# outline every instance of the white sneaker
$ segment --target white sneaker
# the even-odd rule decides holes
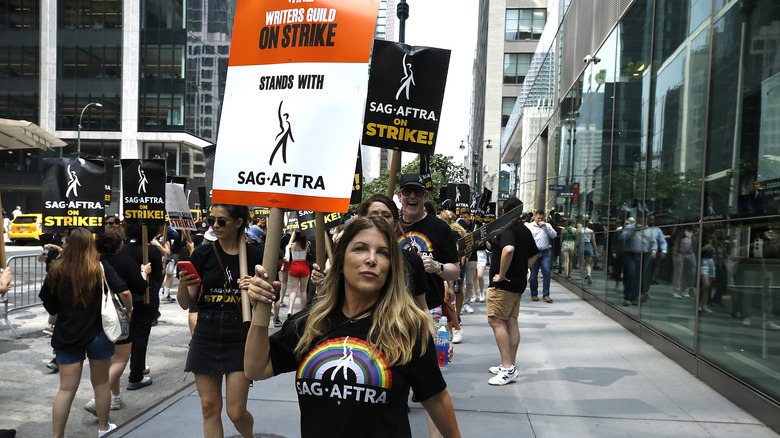
[[[453,329],[453,334],[452,341],[455,345],[461,342],[463,337],[463,331],[462,329],[458,330],[457,329]]]
[[[499,373],[501,369],[500,365],[498,366],[493,366],[489,368],[489,372],[492,374],[497,374]]]
[[[472,294],[472,296],[470,300],[470,303],[475,303],[477,300],[477,294]]]
[[[748,318],[744,318],[742,321],[742,325],[747,327],[751,326],[751,320],[748,316]]]
[[[94,397],[88,403],[84,405],[84,409],[94,415],[97,416],[96,406]]]
[[[674,298],[677,299],[681,299],[684,297],[678,293],[675,292],[673,295]]]
[[[108,429],[106,430],[99,430],[99,438],[102,437],[117,428],[116,424],[110,423],[108,423]]]
[[[120,393],[119,395],[115,396],[112,395],[110,406],[110,410],[120,410],[122,407],[123,402],[122,399],[122,394]]]
[[[773,330],[780,330],[780,325],[778,325],[771,321],[767,321],[763,324],[766,329]]]
[[[464,304],[463,307],[463,311],[464,311],[469,314],[475,313],[472,307],[468,304]]]
[[[481,293],[479,297],[479,302],[485,302],[485,293]]]
[[[499,373],[488,381],[489,384],[495,386],[500,386],[505,385],[517,379],[518,375],[516,367],[512,365],[512,368],[508,369],[504,368],[500,368]]]

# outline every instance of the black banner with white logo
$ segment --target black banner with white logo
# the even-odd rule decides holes
[[[298,223],[298,210],[288,210],[287,222],[286,223],[285,231],[290,234],[294,232],[301,232]]]
[[[362,152],[360,148],[358,148],[358,154],[356,164],[355,173],[352,190],[350,201],[350,204],[358,204],[362,202],[362,186],[363,182],[362,167]]]
[[[43,170],[42,194],[43,204],[42,212],[43,220],[42,232],[56,234],[70,227],[83,227],[94,233],[102,232],[103,228],[105,193],[105,165],[103,160],[88,160],[77,158],[55,158],[44,159]]]
[[[429,155],[434,153],[451,51],[444,49],[411,46],[391,41],[375,40],[372,55],[362,139],[362,144]]]
[[[468,184],[447,184],[446,188],[447,190],[447,198],[454,201],[456,210],[455,213],[458,214],[461,207],[469,207],[471,199],[470,188]]]
[[[315,214],[313,211],[297,210],[297,222],[299,229],[298,231],[307,237],[316,235],[315,218]],[[339,226],[342,222],[342,213],[329,213],[324,215],[324,222],[326,231]]]
[[[419,156],[420,160],[419,173],[420,178],[423,180],[423,184],[427,191],[432,191],[433,185],[432,178],[430,168],[430,157],[424,154]]]
[[[207,194],[207,186],[198,186],[198,196],[200,208],[201,216],[202,218],[206,218],[210,212],[210,198]]]
[[[472,211],[475,216],[476,220],[481,223],[486,222],[485,219],[486,215],[488,212],[492,196],[492,191],[486,188],[483,188],[483,192],[477,196],[476,201],[476,207],[472,207]],[[493,216],[491,220],[495,219],[495,206],[493,212]]]
[[[114,169],[114,159],[103,159],[104,163],[105,175],[105,188],[104,186],[105,193],[104,206],[109,207],[111,203]]]
[[[134,159],[121,159],[122,169],[123,211],[125,222],[129,224],[164,225],[166,216],[165,189],[166,178],[165,167],[165,160],[161,159],[138,160]]]
[[[473,232],[458,240],[457,244],[458,250],[458,257],[468,257],[473,250],[499,234],[517,222],[522,213],[523,207],[521,205],[504,214],[499,218],[492,221],[485,226],[478,228]]]
[[[270,208],[266,207],[253,207],[255,208],[250,208],[250,212],[252,213],[253,218],[255,221],[261,218],[267,218],[270,214]]]

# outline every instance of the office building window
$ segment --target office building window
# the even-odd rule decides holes
[[[68,38],[68,43],[58,47],[58,78],[74,79],[79,78],[93,78],[97,79],[121,77],[121,41],[116,41],[116,45],[94,44],[77,45],[72,39]]]
[[[58,13],[59,29],[114,29],[122,27],[122,2],[117,0],[61,0],[57,2],[58,4]]]
[[[502,97],[502,127],[505,127],[511,115],[516,101],[516,97]]]
[[[530,65],[532,54],[526,53],[505,53],[504,58],[504,77],[503,84],[522,84],[524,81]]]
[[[186,26],[183,0],[164,1],[156,0],[146,0],[141,2],[141,29],[175,29],[184,30]]]
[[[39,42],[40,38],[39,21],[39,0],[16,0],[12,1],[0,2],[0,117],[5,118],[31,121],[37,123],[39,107]]]
[[[56,130],[77,130],[80,117],[82,126],[81,131],[94,130],[119,130],[121,117],[120,109],[121,95],[121,87],[117,86],[112,92],[109,86],[106,92],[97,93],[83,92],[77,91],[82,88],[78,83],[64,83],[58,90],[56,101]],[[91,106],[81,118],[81,113],[85,106],[93,102],[101,103],[103,107]]]
[[[505,32],[505,38],[507,41],[520,40],[537,40],[540,38],[546,22],[546,9],[509,9],[506,11]]]

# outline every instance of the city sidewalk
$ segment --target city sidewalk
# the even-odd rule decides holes
[[[752,438],[777,437],[776,433],[705,385],[662,354],[553,281],[552,294],[555,303],[535,302],[524,296],[520,314],[521,340],[517,363],[520,373],[518,380],[503,387],[488,386],[489,367],[499,363],[498,351],[486,320],[484,303],[477,303],[473,314],[463,315],[464,341],[456,346],[454,362],[444,372],[462,435],[466,437],[485,436],[516,437],[723,437],[748,436]],[[145,438],[151,436],[187,437],[203,435],[199,400],[194,384],[190,384],[135,418],[122,424],[110,437]],[[255,432],[258,437],[299,437],[299,417],[292,372],[267,381],[256,382],[250,390],[248,408],[255,418]],[[427,437],[427,430],[421,404],[411,403],[410,419],[414,437]],[[222,410],[226,437],[238,435]]]

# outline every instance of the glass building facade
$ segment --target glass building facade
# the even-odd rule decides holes
[[[0,117],[33,122],[67,142],[67,146],[54,150],[5,151],[0,156],[0,189],[6,202],[22,205],[25,211],[40,211],[40,172],[44,158],[76,153],[80,134],[82,155],[112,158],[166,158],[169,174],[205,179],[205,159],[202,148],[216,142],[227,70],[235,0],[64,0],[53,2],[37,0],[9,0],[0,2]]]
[[[122,57],[122,1],[65,0],[57,2],[57,41],[56,130],[70,130],[77,129],[82,109],[91,102],[99,102],[103,106],[90,108],[81,119],[82,129],[92,131],[117,131],[121,129]]]
[[[0,118],[24,120],[38,123],[40,66],[39,48],[40,44],[40,0],[10,0],[0,3]]]
[[[573,257],[575,267],[564,284],[593,298],[615,319],[658,341],[655,345],[778,431],[780,400],[780,3],[774,0],[634,0],[623,11],[615,1],[615,20],[589,49],[570,37],[568,30],[577,28],[576,2],[560,2],[560,17],[532,61],[524,91],[555,103],[547,111],[538,99],[518,99],[502,141],[503,157],[536,157],[546,147],[546,163],[520,161],[517,194],[527,205],[557,212],[559,226],[572,219],[574,233],[582,237]],[[734,396],[733,387],[734,378],[749,397]],[[549,191],[549,185],[564,186],[562,191]],[[555,71],[553,87],[547,75]]]

